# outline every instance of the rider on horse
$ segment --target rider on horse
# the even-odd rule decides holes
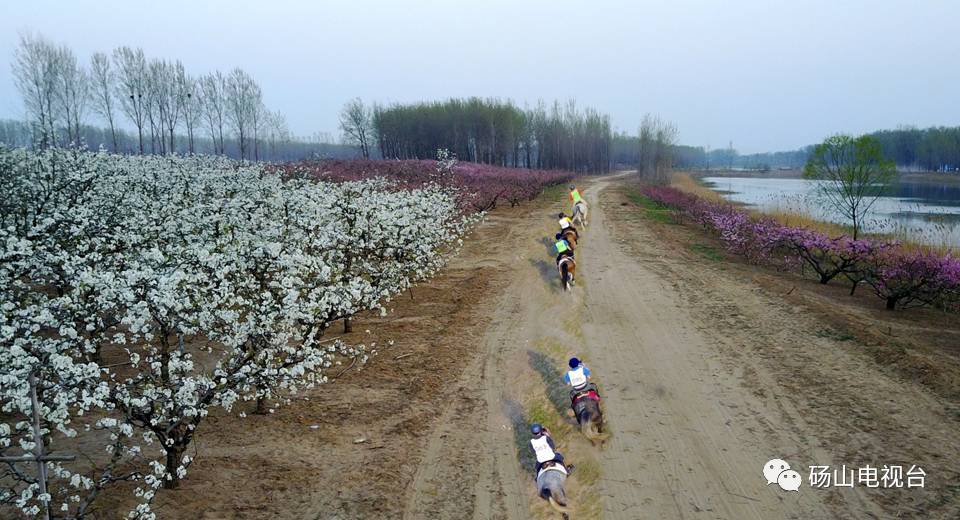
[[[576,228],[573,226],[571,218],[566,216],[562,211],[558,216],[558,221],[561,228],[561,234],[570,229],[575,235],[575,239],[579,239],[579,234]]]
[[[573,206],[583,201],[582,196],[576,186],[572,184],[568,186],[570,190],[569,194],[569,198]]]
[[[539,423],[535,423],[531,425],[531,432],[533,436],[530,441],[531,447],[536,458],[535,479],[545,465],[549,465],[555,463],[562,465],[569,472],[573,466],[565,466],[563,455],[556,451],[556,447],[549,431]]]
[[[558,266],[563,258],[568,257],[572,259],[574,255],[573,251],[570,247],[570,245],[560,232],[555,235],[556,241],[554,245],[555,249],[557,252],[556,262]]]
[[[570,369],[564,376],[564,382],[568,384],[572,387],[570,394],[571,401],[576,400],[577,396],[582,393],[591,391],[599,393],[596,385],[590,381],[591,375],[589,368],[576,357],[572,357],[568,362]]]

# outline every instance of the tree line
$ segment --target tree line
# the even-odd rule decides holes
[[[347,138],[358,144],[367,154],[375,145],[383,158],[400,159],[419,159],[434,158],[438,149],[447,149],[463,160],[492,165],[541,169],[561,169],[586,173],[609,172],[612,133],[608,116],[590,108],[580,109],[574,101],[556,102],[549,108],[541,101],[533,109],[521,109],[511,101],[475,97],[422,103],[366,106],[359,99],[348,103],[341,114],[341,128]]]
[[[332,135],[324,133],[317,133],[310,137],[303,137],[290,133],[275,134],[269,133],[263,137],[259,149],[260,159],[264,161],[293,161],[307,158],[330,159],[351,159],[360,155],[356,146],[336,142]],[[79,141],[85,148],[94,149],[103,148],[110,152],[130,154],[138,153],[138,137],[136,133],[120,128],[113,130],[105,127],[81,124],[79,134]],[[0,119],[0,144],[10,147],[21,148],[37,148],[36,132],[32,122],[8,119]],[[234,136],[225,137],[223,145],[206,135],[201,135],[194,138],[193,154],[215,155],[219,154],[234,159],[240,159],[240,148],[237,140]],[[189,153],[189,142],[185,136],[179,133],[176,137],[176,152],[180,154]],[[56,143],[69,143],[65,128],[57,129]]]
[[[67,45],[58,45],[41,35],[23,34],[15,51],[12,71],[16,86],[22,97],[27,117],[27,125],[4,124],[3,142],[8,144],[28,142],[33,146],[44,148],[75,145],[102,146],[113,152],[164,154],[175,153],[207,153],[233,156],[241,159],[298,158],[315,147],[292,135],[282,114],[265,107],[262,88],[251,75],[239,67],[226,72],[216,71],[197,76],[189,74],[179,60],[148,58],[142,49],[122,46],[109,53],[95,52],[85,65]],[[90,126],[93,115],[104,128]]]

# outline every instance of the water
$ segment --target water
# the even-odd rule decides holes
[[[891,233],[901,239],[908,239],[938,246],[960,247],[960,186],[917,182],[899,182],[889,193],[876,201],[864,221],[864,231],[871,233]],[[764,211],[783,211],[808,215],[818,219],[842,223],[849,223],[817,195],[817,181],[791,178],[705,177],[704,183],[722,194],[724,198],[751,206]]]

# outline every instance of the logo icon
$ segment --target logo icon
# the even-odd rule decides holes
[[[771,459],[763,466],[763,474],[766,480],[767,485],[772,484],[778,484],[783,491],[799,491],[802,481],[800,474],[796,471],[791,470],[789,463],[781,459]]]

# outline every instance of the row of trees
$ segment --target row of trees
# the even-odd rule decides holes
[[[895,163],[900,169],[929,171],[952,172],[960,170],[960,127],[933,127],[922,129],[911,127],[901,127],[894,130],[882,130],[866,134],[877,141],[885,158]],[[748,154],[739,154],[731,142],[727,147],[712,150],[700,147],[678,145],[673,148],[675,165],[685,168],[735,168],[758,169],[783,168],[802,168],[815,152],[815,145],[807,146],[796,150]],[[635,164],[639,159],[637,137],[618,133],[614,138],[614,164]]]
[[[189,75],[180,61],[148,58],[140,48],[120,47],[110,53],[96,52],[85,66],[68,46],[56,44],[40,35],[22,34],[12,67],[16,85],[22,97],[28,118],[31,141],[41,148],[78,144],[90,146],[104,145],[112,151],[147,153],[196,153],[198,136],[207,135],[208,152],[226,155],[231,140],[240,159],[262,159],[264,143],[270,143],[273,149],[294,141],[282,114],[269,110],[264,103],[262,89],[253,77],[243,69],[235,68],[226,73],[216,71],[200,76]],[[87,124],[92,114],[96,116],[110,134],[107,140],[97,143],[83,140],[92,136]],[[136,139],[134,147],[125,138],[123,126],[132,128]]]
[[[306,158],[343,159],[355,158],[359,154],[357,146],[337,143],[331,134],[319,133],[309,137],[301,137],[291,133],[284,128],[282,132],[268,132],[260,139],[259,154],[261,161],[292,161]],[[95,149],[102,147],[108,151],[120,153],[137,153],[139,142],[137,133],[123,128],[110,129],[106,127],[81,124],[78,141],[88,148]],[[37,146],[35,126],[31,121],[0,119],[0,143],[11,147],[30,148]],[[193,137],[193,153],[210,155],[221,154],[234,159],[240,159],[240,148],[238,140],[232,135],[225,135],[222,145],[218,140],[211,139],[207,133]],[[176,152],[182,154],[189,153],[189,140],[181,133],[176,138]],[[69,143],[65,128],[59,128],[56,137],[56,142]]]
[[[929,171],[957,171],[960,167],[960,127],[932,127],[924,129],[918,129],[914,127],[901,127],[895,130],[882,130],[871,134],[880,144],[886,157],[902,167],[919,169]]]
[[[549,108],[542,102],[532,109],[523,110],[511,102],[494,99],[468,98],[416,104],[366,107],[359,99],[347,104],[341,116],[341,128],[346,136],[359,145],[368,156],[373,145],[378,148],[382,157],[396,159],[418,159],[433,158],[437,149],[447,149],[463,160],[493,165],[542,169],[560,169],[588,173],[609,172],[610,162],[611,129],[608,116],[589,108],[580,109],[573,100],[563,104],[556,102]]]

